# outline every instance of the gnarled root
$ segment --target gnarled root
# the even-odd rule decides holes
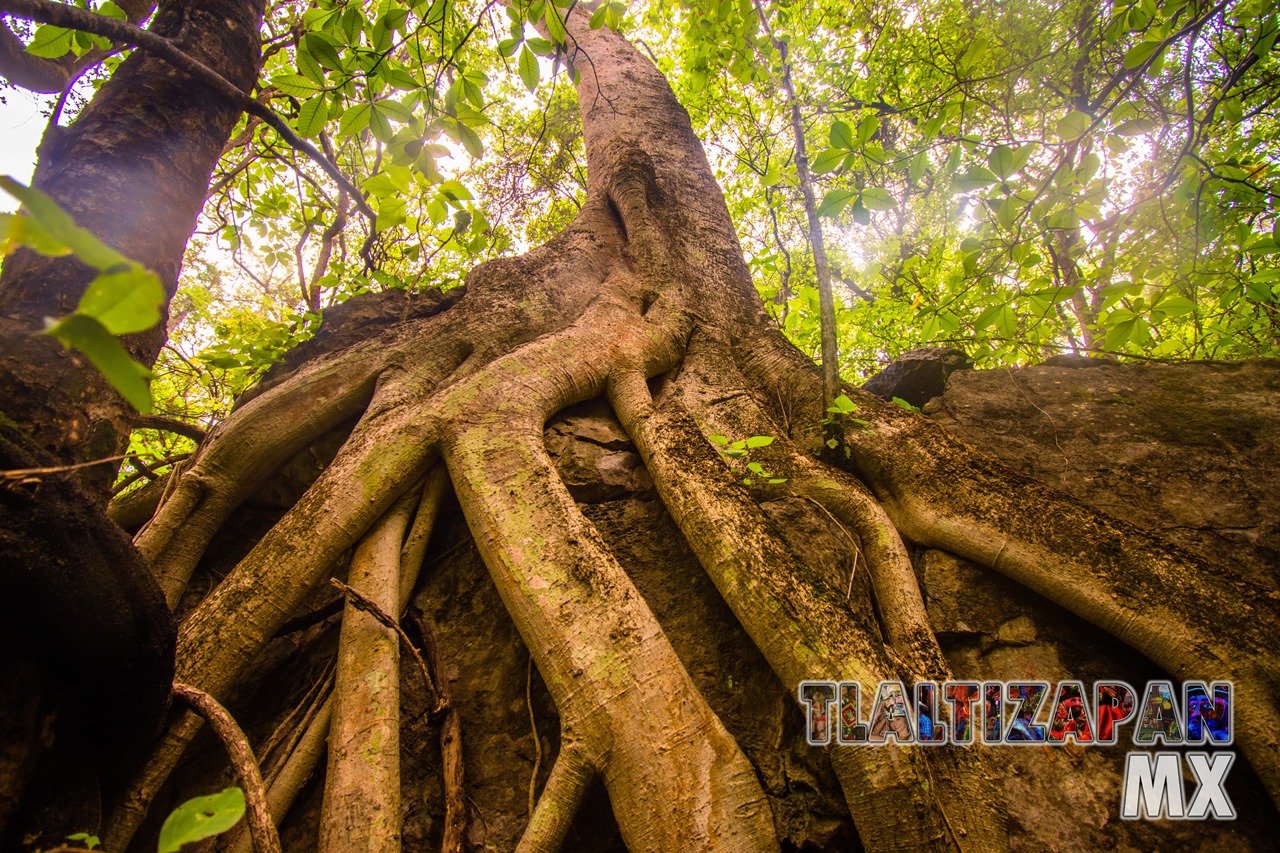
[[[632,373],[613,379],[608,390],[616,413],[642,455],[664,502],[717,588],[788,689],[796,696],[801,681],[818,678],[873,684],[896,678],[893,665],[866,630],[850,630],[856,621],[842,596],[805,567],[774,534],[750,495],[726,476],[724,466],[679,403],[668,400],[662,409],[655,408],[642,375]],[[953,819],[941,811],[938,781],[931,776],[921,746],[883,749],[833,750],[831,757],[862,840],[869,849],[942,849],[961,845],[961,836],[976,849],[998,849],[1005,843],[1003,821],[990,800],[970,804],[971,814]]]
[[[509,409],[450,437],[443,452],[475,539],[508,610],[526,642],[560,711],[563,729],[578,739],[579,760],[602,774],[624,839],[632,849],[777,849],[770,811],[753,769],[694,686],[651,612],[590,524],[582,516],[544,454],[539,418],[515,418]],[[556,781],[556,801],[538,808],[530,842],[563,833],[564,808],[579,797],[562,794],[563,782]],[[584,772],[567,763],[560,775],[579,781]]]

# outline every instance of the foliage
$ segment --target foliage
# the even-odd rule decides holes
[[[69,347],[81,351],[134,407],[144,413],[151,411],[152,401],[146,382],[149,370],[131,358],[114,336],[144,331],[158,324],[166,294],[156,275],[127,258],[75,224],[74,220],[45,194],[5,176],[0,178],[0,187],[23,203],[21,209],[15,214],[0,214],[0,238],[5,256],[22,246],[50,256],[72,255],[99,273],[89,284],[74,313],[60,319],[46,318],[47,332]]]
[[[733,470],[737,471],[740,463],[744,463],[747,474],[742,481],[746,486],[754,485],[758,481],[764,484],[773,485],[785,483],[786,479],[768,471],[759,460],[747,460],[752,450],[767,447],[775,441],[774,437],[759,435],[732,441],[724,435],[710,435],[710,439],[723,459],[728,463]]]
[[[1018,4],[932,0],[905,5],[834,0],[655,0],[626,7],[616,0],[596,6],[591,24],[627,30],[672,81],[706,142],[763,299],[786,333],[811,355],[818,356],[818,300],[780,80],[780,57],[763,24],[788,48],[835,274],[842,371],[853,380],[914,346],[959,345],[981,365],[1024,364],[1064,351],[1150,359],[1246,357],[1274,354],[1280,346],[1280,280],[1276,168],[1280,83],[1276,10],[1263,1],[1047,0]],[[545,241],[573,219],[585,199],[586,168],[563,51],[563,19],[573,0],[494,2],[282,0],[267,11],[259,97],[326,153],[364,193],[371,218],[321,171],[257,118],[245,116],[224,153],[175,304],[178,319],[152,385],[160,410],[207,424],[291,345],[309,336],[326,308],[368,289],[455,287],[474,264]],[[95,38],[40,26],[29,48],[43,57],[94,48]],[[99,327],[72,315],[57,333],[102,343]],[[142,375],[133,370],[132,397],[141,400]]]
[[[767,15],[786,42],[810,129],[813,167],[826,184],[821,212],[831,220],[848,294],[842,318],[842,343],[857,370],[925,342],[961,345],[981,363],[1012,363],[1070,350],[1175,358],[1261,355],[1276,351],[1276,237],[1276,13],[1268,3],[1144,3],[1083,2],[1018,4],[927,2],[908,6],[723,2],[654,6],[645,21],[656,28],[669,15],[684,38],[670,66],[679,77],[683,98],[722,153],[725,176],[762,291],[791,335],[815,351],[814,301],[797,196],[794,166],[777,93],[778,55],[760,30],[759,16]]]
[[[158,846],[158,853],[178,853],[182,846],[213,837],[230,829],[238,823],[245,813],[246,803],[243,790],[237,787],[230,787],[218,793],[190,799],[178,806],[166,819],[161,829]]]

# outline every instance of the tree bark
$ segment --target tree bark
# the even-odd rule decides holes
[[[205,198],[209,177],[241,112],[160,59],[138,51],[124,63],[70,127],[49,127],[41,144],[33,183],[71,214],[79,225],[158,274],[170,297],[176,289],[184,251]],[[45,317],[60,317],[73,311],[94,273],[72,258],[50,258],[22,249],[6,260],[0,279],[0,392],[5,414],[43,450],[62,463],[79,462],[118,454],[127,442],[134,412],[82,356],[65,350],[52,338],[33,335],[43,330]],[[160,4],[151,28],[247,91],[256,83],[260,55],[258,31],[264,8],[263,0],[177,0]],[[126,349],[146,366],[153,362],[166,337],[164,320],[154,329],[127,337]],[[113,468],[104,465],[83,477],[92,494],[105,502]]]
[[[0,773],[9,789],[0,805],[0,838],[15,830],[14,811],[45,750],[39,727],[52,726],[62,710],[91,696],[100,713],[62,715],[54,748],[100,752],[106,783],[128,774],[163,720],[173,673],[174,625],[152,575],[129,539],[103,512],[116,465],[100,464],[17,488],[6,483],[0,496],[0,619],[20,636],[0,664],[18,671],[31,665],[48,674],[39,715],[31,718],[16,695],[0,696],[0,719],[34,723],[11,735],[16,751],[0,759]],[[41,144],[33,183],[100,239],[159,274],[170,296],[176,289],[184,250],[204,201],[208,180],[240,112],[162,61],[139,52],[125,61],[70,127],[49,127]],[[115,457],[126,445],[135,413],[87,360],[42,334],[46,318],[73,312],[94,272],[71,257],[52,258],[21,249],[4,261],[0,284],[0,469],[46,467]],[[162,4],[151,27],[247,90],[255,83],[263,0],[178,0]],[[164,322],[152,330],[126,338],[125,346],[135,358],[150,366],[165,341]],[[131,1],[121,5],[140,21],[148,10]]]

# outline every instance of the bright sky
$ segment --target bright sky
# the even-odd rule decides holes
[[[42,135],[47,121],[41,114],[41,104],[49,96],[36,96],[24,90],[10,88],[2,93],[6,103],[0,105],[0,175],[8,175],[25,184],[29,183],[35,162],[35,151]],[[5,194],[0,201],[0,209],[10,210],[16,207],[16,202]]]

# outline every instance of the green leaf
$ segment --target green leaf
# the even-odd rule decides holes
[[[292,73],[285,73],[273,77],[270,84],[285,94],[300,98],[308,98],[322,90],[321,84],[301,75]]]
[[[167,299],[164,289],[156,275],[135,264],[126,270],[101,274],[91,282],[79,302],[76,313],[95,318],[110,334],[117,335],[139,332],[151,328],[160,322],[160,307]]]
[[[544,19],[547,26],[547,30],[553,41],[559,44],[564,44],[566,39],[567,34],[563,22],[553,4],[546,6]]]
[[[26,48],[26,52],[37,57],[50,58],[59,58],[72,50],[75,33],[71,30],[46,24],[41,26],[37,29],[31,42]]]
[[[477,133],[471,128],[459,122],[458,129],[461,143],[466,151],[473,157],[478,159],[483,156],[483,142]]]
[[[914,405],[902,398],[896,396],[892,398],[892,402],[902,408],[910,412],[919,413],[922,411],[920,407]]]
[[[520,76],[526,88],[531,92],[535,90],[540,78],[540,71],[537,58],[527,45],[522,45],[518,60],[518,68]]]
[[[319,65],[332,71],[345,71],[338,53],[336,40],[324,33],[311,32],[303,35],[302,44],[307,53],[314,58]]]
[[[84,314],[74,313],[51,325],[45,330],[66,346],[80,351],[130,404],[141,413],[146,414],[152,412],[152,401],[146,379],[151,375],[147,368],[132,359],[120,343],[98,320]]]
[[[897,207],[897,201],[886,189],[875,187],[867,187],[862,190],[861,199],[864,206],[871,210],[889,210]]]
[[[1001,304],[998,304],[989,306],[981,312],[974,322],[974,329],[980,331],[992,325],[995,321],[1005,306]]]
[[[389,143],[394,132],[385,112],[381,109],[379,104],[370,105],[369,116],[369,126],[373,136],[384,143]]]
[[[537,55],[550,57],[554,55],[556,49],[554,44],[547,40],[539,37],[531,37],[525,41],[531,51]]]
[[[10,177],[4,175],[0,180],[0,187],[23,203],[26,212],[50,237],[65,246],[83,262],[96,269],[103,271],[130,264],[128,260],[118,252],[105,244],[88,231],[76,225],[71,216],[65,212],[48,196],[36,189],[24,186]]]
[[[873,115],[862,119],[859,123],[857,131],[857,139],[860,144],[865,145],[878,130],[881,124],[879,117]]]
[[[1015,152],[1009,145],[999,145],[993,149],[988,158],[988,165],[992,172],[1002,179],[1007,178],[1015,171]]]
[[[833,411],[834,413],[847,414],[857,411],[858,407],[848,396],[842,393],[833,400],[833,405],[829,411]]]
[[[101,4],[97,10],[98,14],[108,17],[123,21],[128,21],[128,16],[125,10],[110,0]]]
[[[473,196],[469,190],[459,181],[455,179],[451,179],[442,183],[439,190],[441,193],[453,201],[458,201],[471,200]]]
[[[1139,67],[1161,48],[1161,43],[1153,41],[1143,41],[1133,46],[1124,56],[1123,63],[1126,69],[1133,69]]]
[[[219,793],[195,798],[187,801],[174,810],[165,821],[160,833],[158,853],[177,853],[183,845],[215,836],[235,826],[245,813],[245,799],[242,789],[233,786]]]
[[[838,149],[851,150],[855,148],[853,133],[848,124],[840,120],[836,120],[832,125],[829,132],[829,143],[832,148]]]
[[[768,446],[774,442],[774,437],[770,436],[752,436],[746,439],[746,448],[751,449]]]
[[[978,166],[972,168],[964,175],[956,176],[952,181],[952,187],[959,192],[968,192],[984,188],[997,182],[997,177],[987,168]]]
[[[1029,142],[1019,147],[1014,153],[1013,162],[1011,172],[1017,172],[1026,166],[1035,150],[1038,145],[1033,142]]]
[[[359,133],[369,126],[369,121],[371,109],[371,103],[359,103],[349,108],[343,113],[339,123],[339,134],[345,136],[353,136]]]
[[[1002,201],[997,211],[997,221],[999,225],[1006,229],[1011,228],[1016,220],[1018,215],[1026,204],[1014,196],[1010,196]]]
[[[1056,128],[1058,135],[1064,140],[1068,141],[1078,138],[1086,132],[1092,123],[1092,118],[1086,113],[1074,109],[1059,121]]]
[[[54,237],[36,221],[24,213],[0,214],[0,254],[7,255],[22,247],[26,247],[50,257],[61,257],[71,254],[70,249],[58,239]]]
[[[325,97],[317,97],[302,103],[294,126],[298,133],[305,138],[317,136],[324,128],[328,120],[328,111]]]
[[[608,4],[600,4],[592,14],[589,21],[589,27],[594,30],[598,29],[605,25],[608,8]]]
[[[810,163],[811,171],[815,174],[824,174],[837,170],[848,153],[844,150],[833,148],[828,148],[818,153]]]
[[[1109,350],[1115,350],[1129,340],[1134,331],[1138,317],[1130,317],[1130,318],[1114,325],[1107,332],[1104,343],[1104,347]]]
[[[987,54],[988,44],[986,38],[981,35],[975,35],[967,48],[959,60],[957,64],[961,71],[966,71]]]
[[[843,211],[848,204],[857,198],[857,193],[846,189],[835,189],[827,192],[816,212],[819,217],[826,217],[835,218]]]
[[[909,168],[909,178],[912,183],[917,183],[923,176],[929,162],[928,160],[927,151],[920,151],[911,161]]]

